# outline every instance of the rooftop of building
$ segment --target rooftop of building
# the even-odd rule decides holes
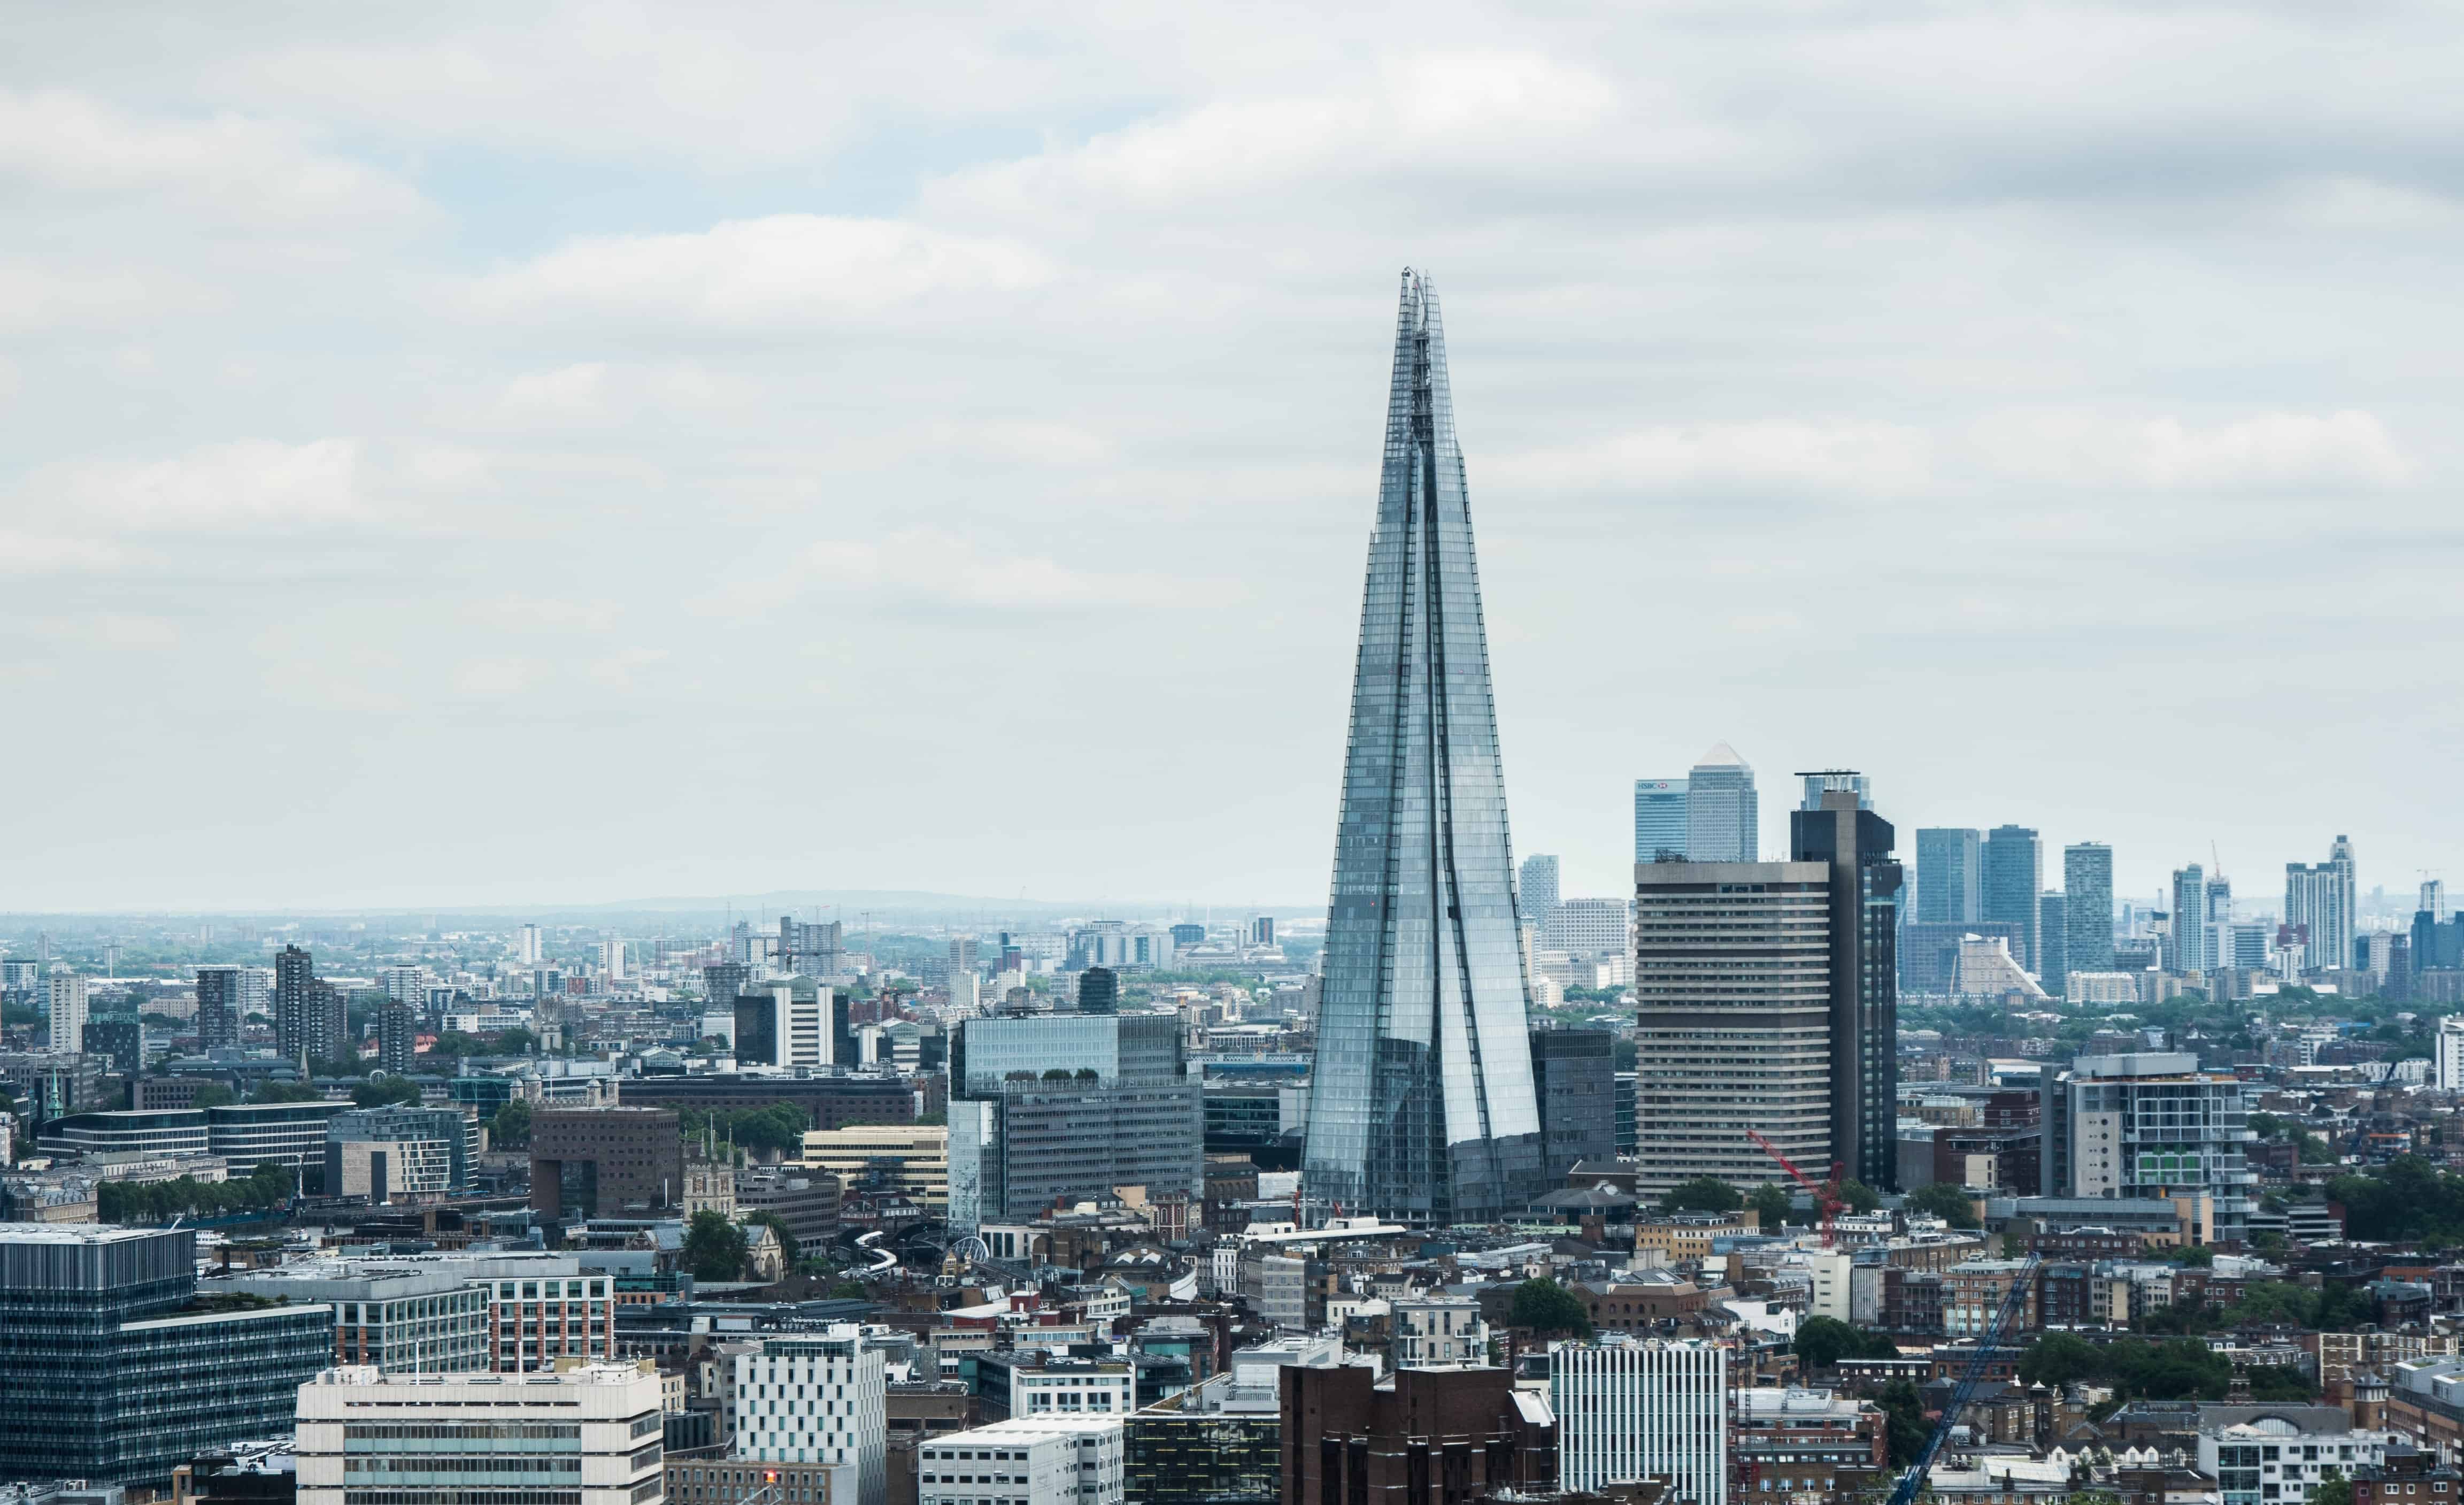
[[[1830,1388],[1793,1387],[1781,1388],[1750,1388],[1732,1391],[1737,1418],[1745,1423],[1818,1418],[1851,1421],[1872,1408],[1871,1404],[1854,1398],[1837,1396]]]
[[[147,1228],[131,1228],[96,1224],[55,1224],[0,1223],[0,1244],[29,1245],[95,1246],[160,1237],[172,1230]]]
[[[639,1363],[586,1362],[571,1364],[554,1371],[518,1375],[484,1373],[446,1374],[386,1374],[374,1365],[346,1365],[321,1370],[315,1384],[366,1387],[442,1388],[473,1385],[499,1386],[613,1386],[658,1380],[656,1368],[646,1361]]]
[[[961,1432],[939,1435],[922,1445],[926,1453],[938,1456],[942,1449],[1006,1443],[1014,1444],[1059,1438],[1070,1439],[1124,1429],[1125,1420],[1122,1416],[1068,1415],[1041,1415],[1029,1418],[1009,1418]]]

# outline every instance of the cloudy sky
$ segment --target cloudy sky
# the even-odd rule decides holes
[[[1304,903],[1324,895],[1398,268],[1427,266],[1445,301],[1518,849],[1564,853],[1569,892],[1617,892],[1630,857],[1630,786],[1729,740],[1763,774],[1767,842],[1782,842],[1788,769],[1860,766],[1899,825],[2028,823],[2058,844],[2108,839],[2129,892],[2216,847],[2246,896],[2351,831],[2365,886],[2407,886],[2460,850],[2456,264],[2464,248],[2454,13],[2445,7],[1704,4],[1644,7],[629,7],[87,6],[21,12],[0,64],[0,684],[9,711],[6,908],[428,905],[857,886],[1062,898]]]

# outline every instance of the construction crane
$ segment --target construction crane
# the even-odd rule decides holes
[[[1967,1365],[1933,1431],[1890,1495],[1887,1505],[1911,1505],[1923,1488],[1932,1463],[1988,1367],[1998,1342],[2031,1287],[2040,1255],[2031,1251],[2013,1278],[1986,1331],[1980,1337],[1977,1351]]]
[[[1748,1128],[1747,1134],[1767,1155],[1786,1171],[1813,1199],[1817,1216],[1821,1246],[1828,1250],[1835,1244],[1835,1222],[1837,1214],[1846,1205],[1839,1194],[1845,1164],[1836,1162],[1832,1164],[1828,1183],[1815,1183],[1760,1133]]]

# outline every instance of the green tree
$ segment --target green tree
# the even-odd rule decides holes
[[[785,1152],[802,1150],[803,1134],[809,1126],[809,1118],[804,1111],[787,1103],[779,1103],[757,1109],[740,1111],[730,1116],[727,1136],[732,1142],[750,1150]]]
[[[761,1226],[769,1228],[774,1234],[787,1265],[793,1267],[801,1257],[800,1238],[780,1214],[767,1208],[751,1212],[744,1220],[746,1226]]]
[[[1982,1226],[1971,1198],[1961,1188],[1947,1183],[1931,1183],[1907,1195],[1904,1205],[1906,1211],[1941,1217],[1953,1228],[1973,1229]]]
[[[1841,1183],[1839,1196],[1850,1211],[1859,1214],[1871,1213],[1881,1206],[1881,1199],[1879,1193],[1859,1181],[1852,1179]]]
[[[523,1099],[512,1099],[500,1105],[490,1120],[491,1147],[507,1150],[526,1147],[530,1141],[533,1114],[532,1104]]]
[[[2307,1505],[2353,1505],[2354,1496],[2351,1483],[2338,1471],[2330,1470],[2326,1478],[2310,1492]]]
[[[192,1106],[199,1109],[209,1107],[231,1105],[239,1099],[230,1087],[219,1082],[201,1083],[196,1089],[192,1100]]]
[[[323,1101],[323,1095],[312,1085],[304,1082],[269,1080],[258,1087],[251,1100],[260,1104]]]
[[[1571,1333],[1587,1339],[1592,1334],[1592,1324],[1581,1299],[1553,1280],[1536,1278],[1526,1281],[1516,1288],[1510,1313],[1511,1325],[1540,1333]]]
[[[1826,1368],[1846,1358],[1895,1358],[1900,1353],[1896,1344],[1887,1338],[1826,1317],[1811,1317],[1800,1322],[1793,1350],[1808,1367]]]
[[[860,1282],[843,1279],[832,1285],[827,1294],[832,1299],[869,1299],[870,1292]]]
[[[1676,1184],[1663,1196],[1663,1209],[1671,1213],[1689,1211],[1725,1212],[1738,1210],[1745,1201],[1734,1187],[1713,1177],[1702,1176]]]
[[[1930,1434],[1921,1396],[1913,1381],[1905,1377],[1890,1380],[1877,1395],[1877,1403],[1887,1418],[1887,1447],[1890,1465],[1897,1470],[1913,1465]]]
[[[1773,1230],[1783,1227],[1793,1209],[1793,1198],[1777,1184],[1766,1183],[1756,1187],[1746,1205],[1756,1212],[1758,1225],[1763,1230]]]
[[[2103,1372],[2103,1358],[2100,1347],[2071,1333],[2048,1334],[2031,1345],[2022,1358],[2018,1374],[2025,1383],[2043,1383],[2057,1390],[2066,1384],[2098,1377]]]
[[[716,1282],[733,1281],[740,1277],[748,1251],[747,1241],[741,1229],[717,1211],[706,1210],[693,1214],[679,1257],[685,1269],[698,1280]]]
[[[373,1108],[396,1105],[417,1105],[422,1099],[422,1090],[418,1081],[410,1077],[399,1075],[374,1076],[354,1086],[350,1097],[357,1107]]]
[[[537,1052],[539,1047],[539,1037],[528,1029],[517,1026],[503,1031],[495,1038],[495,1052],[506,1054],[528,1054]]]

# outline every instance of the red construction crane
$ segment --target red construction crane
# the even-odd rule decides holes
[[[1817,1184],[1803,1172],[1760,1133],[1748,1128],[1747,1134],[1767,1155],[1783,1168],[1813,1198],[1818,1218],[1821,1244],[1826,1250],[1834,1246],[1836,1214],[1846,1205],[1839,1194],[1844,1174],[1844,1162],[1832,1162],[1828,1183]]]

